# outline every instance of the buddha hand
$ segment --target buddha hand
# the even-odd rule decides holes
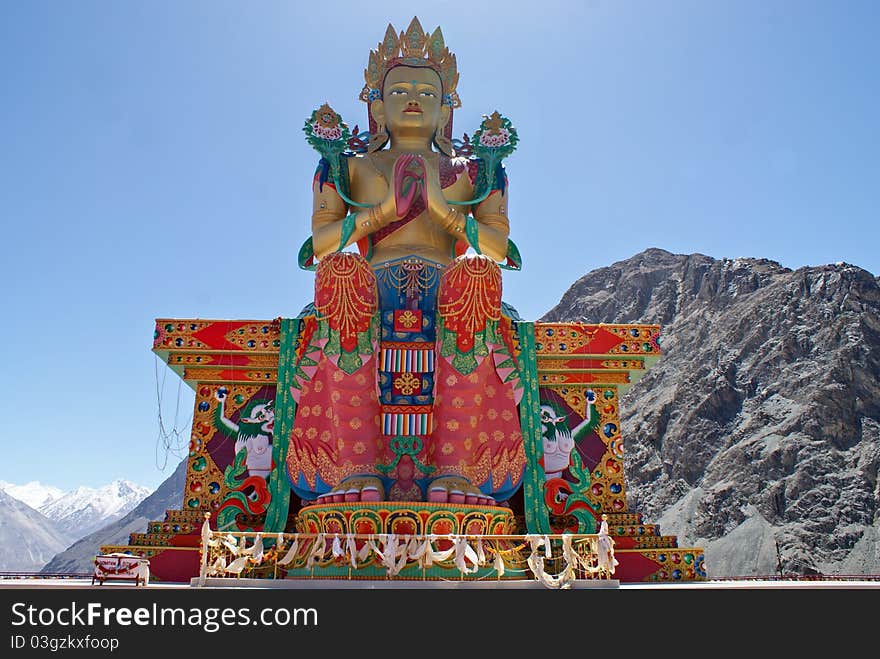
[[[395,161],[394,170],[394,189],[397,214],[398,218],[405,217],[417,198],[421,198],[426,209],[428,201],[427,196],[426,173],[425,163],[420,155],[407,153],[402,155]]]

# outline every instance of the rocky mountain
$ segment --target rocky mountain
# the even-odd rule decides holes
[[[541,320],[622,323],[660,323],[663,356],[620,401],[629,506],[686,544],[705,547],[710,578],[776,574],[778,557],[784,572],[862,575],[880,573],[880,280],[864,269],[845,263],[790,269],[760,258],[715,259],[700,254],[682,255],[652,248],[627,260],[590,272],[576,282]]]
[[[172,474],[152,493],[126,514],[116,521],[95,531],[79,540],[65,550],[55,555],[43,569],[43,573],[79,573],[92,571],[94,558],[99,552],[102,545],[127,544],[131,532],[145,532],[149,521],[164,519],[166,510],[179,508],[183,498],[187,461],[183,460]]]
[[[39,570],[53,555],[67,547],[71,539],[49,519],[23,502],[0,490],[0,571],[19,572],[34,572]]]
[[[61,489],[34,481],[29,482],[23,485],[18,485],[4,481],[0,481],[0,490],[13,497],[25,503],[32,508],[38,510],[42,507],[62,497],[65,493]]]
[[[122,479],[118,479],[100,488],[80,487],[40,507],[40,512],[55,522],[58,527],[75,539],[84,537],[103,527],[116,521],[133,509],[151,493],[149,489]]]

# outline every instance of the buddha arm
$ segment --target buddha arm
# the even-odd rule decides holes
[[[392,197],[390,209],[387,199],[372,210],[368,208],[360,209],[354,218],[353,229],[344,244],[340,245],[348,211],[348,207],[337,192],[335,186],[326,182],[322,186],[316,176],[313,185],[312,244],[315,257],[319,260],[334,252],[354,243],[385,225],[392,216],[394,211]]]
[[[474,208],[473,214],[478,226],[478,243],[481,252],[497,261],[503,261],[507,257],[509,229],[509,221],[507,215],[507,189],[505,185],[505,191],[495,190],[482,202]]]
[[[473,208],[473,214],[477,229],[477,242],[480,252],[499,262],[506,260],[508,248],[509,224],[507,216],[507,185],[503,191],[495,190],[484,200]],[[428,205],[431,216],[446,232],[462,240],[466,240],[466,217],[457,207],[449,205],[439,185],[428,182]],[[473,184],[463,193],[472,198]],[[459,180],[467,180],[466,176]]]

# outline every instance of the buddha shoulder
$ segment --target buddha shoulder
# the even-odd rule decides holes
[[[382,172],[384,164],[378,154],[365,154],[360,154],[347,158],[348,172],[352,182],[366,183],[381,179],[382,183],[386,181]]]

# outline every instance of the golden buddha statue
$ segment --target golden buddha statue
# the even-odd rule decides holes
[[[457,65],[438,28],[428,36],[415,17],[406,32],[398,34],[390,24],[384,39],[371,54],[360,98],[369,104],[370,136],[360,153],[340,152],[353,141],[340,117],[325,104],[305,126],[312,145],[327,145],[313,183],[312,235],[300,260],[317,260],[315,304],[300,341],[298,372],[292,392],[298,404],[287,455],[287,468],[293,490],[305,501],[333,502],[399,500],[484,505],[504,501],[520,486],[525,460],[517,406],[522,389],[514,357],[515,329],[509,309],[502,311],[500,262],[519,259],[508,238],[507,181],[499,160],[456,156],[451,138],[452,111],[459,106]],[[473,137],[489,150],[516,137],[509,123],[495,113]]]

